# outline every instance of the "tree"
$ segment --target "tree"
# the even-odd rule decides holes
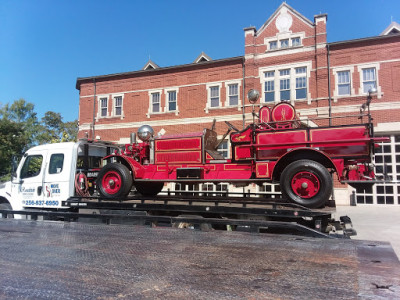
[[[0,116],[2,120],[6,120],[11,121],[22,126],[25,144],[23,148],[26,150],[32,146],[36,144],[36,137],[39,131],[39,125],[36,112],[34,112],[34,104],[27,102],[23,99],[15,100],[10,106],[8,103],[0,109]]]
[[[36,112],[34,110],[34,104],[27,102],[23,99],[18,99],[11,104],[6,104],[0,108],[0,180],[4,179],[3,175],[10,173],[12,154],[21,157],[24,151],[35,145],[46,143],[50,143],[72,141],[76,141],[78,130],[78,123],[75,119],[75,121],[63,123],[61,113],[47,111],[39,123]]]
[[[77,121],[63,123],[61,114],[50,111],[47,111],[41,121],[41,126],[40,133],[37,138],[38,144],[59,142],[76,141],[77,137],[78,128]]]
[[[24,130],[22,123],[17,123],[13,121],[6,119],[0,119],[0,178],[7,174],[9,174],[11,170],[11,160],[13,155],[16,155],[17,157],[21,157],[25,147],[28,142],[25,135]]]

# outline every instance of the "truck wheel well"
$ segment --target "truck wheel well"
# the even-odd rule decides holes
[[[2,197],[0,197],[0,203],[6,203],[10,204],[8,200],[6,198]]]
[[[334,165],[330,159],[322,153],[315,150],[307,150],[301,149],[303,150],[296,150],[288,153],[283,157],[279,160],[275,166],[272,177],[274,181],[279,181],[281,173],[282,173],[286,166],[295,161],[304,159],[311,160],[317,162],[321,164],[327,168],[332,168],[336,170]]]

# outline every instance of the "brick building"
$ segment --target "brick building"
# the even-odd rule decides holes
[[[327,14],[316,15],[313,21],[306,18],[286,3],[282,3],[272,16],[258,30],[254,27],[245,28],[244,56],[215,60],[202,53],[192,63],[169,67],[160,67],[150,59],[141,70],[130,72],[81,78],[77,79],[76,87],[80,92],[79,137],[86,136],[123,143],[129,142],[129,135],[144,124],[151,125],[155,131],[169,134],[200,131],[217,119],[216,130],[222,136],[226,129],[225,121],[229,121],[239,128],[252,121],[251,107],[245,100],[248,89],[257,89],[262,93],[258,105],[272,105],[281,101],[291,101],[302,120],[319,117],[312,126],[327,125],[329,121],[328,117],[359,114],[361,104],[365,102],[368,91],[372,86],[378,88],[370,107],[374,120],[376,134],[390,136],[391,141],[380,147],[375,159],[378,175],[385,171],[395,181],[400,179],[400,86],[396,83],[400,82],[400,25],[394,22],[378,36],[331,43],[327,43]],[[400,205],[400,185],[393,183],[375,185],[371,190],[356,190],[357,204],[377,204]],[[348,204],[353,188],[341,185],[335,189],[337,203]],[[202,186],[171,187],[176,188],[210,190],[234,189],[233,187],[202,184]],[[252,188],[260,192],[277,191],[279,187],[272,185]],[[221,147],[221,153],[229,157],[229,145],[226,141]],[[347,119],[340,119],[340,122],[352,122]]]

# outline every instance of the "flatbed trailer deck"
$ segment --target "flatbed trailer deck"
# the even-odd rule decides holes
[[[0,299],[223,299],[400,299],[400,264],[389,243],[351,240],[347,239],[321,239],[241,232],[205,231],[156,227],[75,223],[55,221],[33,221],[9,219],[0,219]]]

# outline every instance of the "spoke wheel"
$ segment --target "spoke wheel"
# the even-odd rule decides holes
[[[132,187],[133,179],[131,174],[128,168],[124,165],[117,163],[110,163],[101,169],[98,176],[97,183],[98,190],[101,196],[106,198],[113,199],[124,197],[128,195]]]
[[[288,165],[284,170],[281,175],[280,183],[283,196],[292,202],[310,208],[316,208],[323,207],[331,195],[333,186],[332,179],[327,169],[321,164],[311,160],[298,160]]]

